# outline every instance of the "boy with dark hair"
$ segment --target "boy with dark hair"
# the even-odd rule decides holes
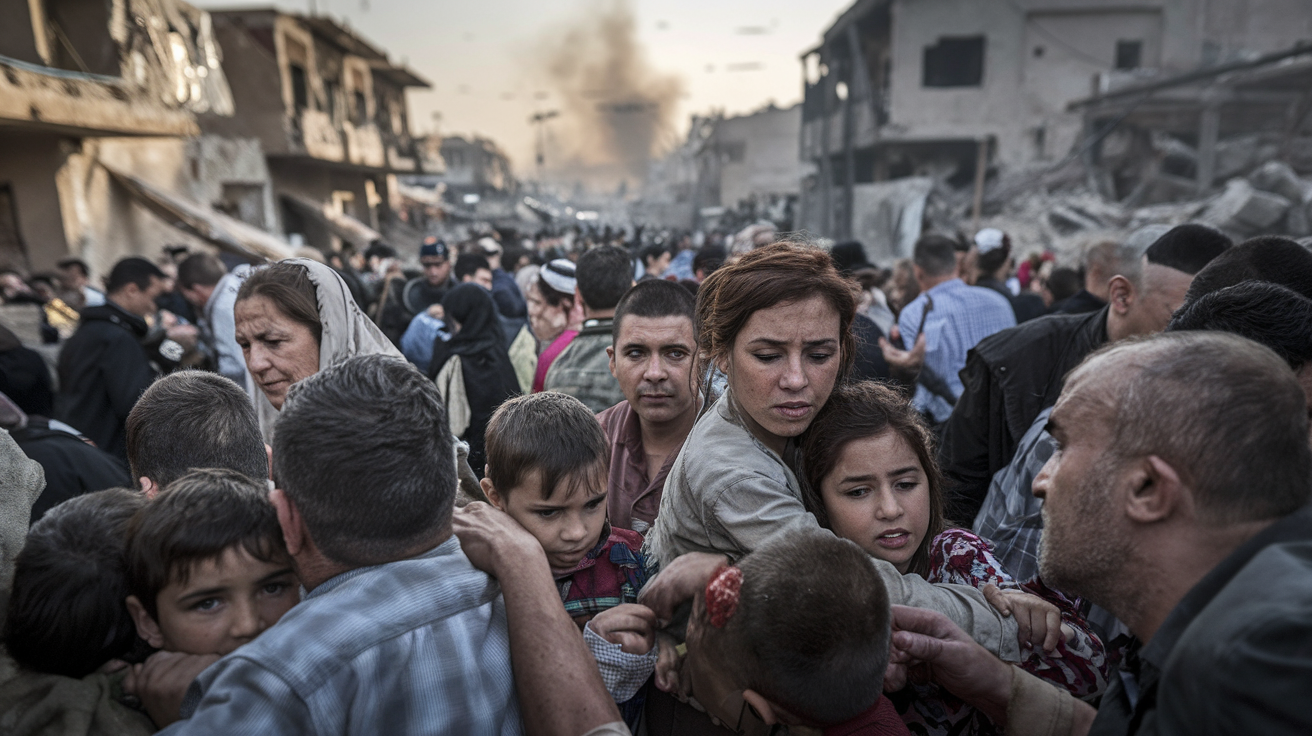
[[[136,515],[129,527],[127,553],[128,608],[140,637],[154,648],[178,653],[225,655],[259,635],[299,601],[299,585],[284,544],[275,509],[268,500],[266,490],[244,475],[231,470],[203,469],[181,477]]]
[[[125,656],[137,641],[131,618],[123,602],[127,594],[125,567],[125,540],[130,518],[147,503],[142,495],[126,489],[111,489],[79,496],[54,507],[32,527],[17,561],[4,629],[5,648],[19,664],[34,671],[76,678],[86,677],[112,659]]]
[[[891,702],[880,695],[889,657],[891,610],[887,592],[866,554],[853,543],[820,533],[772,538],[734,565],[719,568],[695,597],[687,632],[687,652],[680,666],[679,685],[722,724],[741,733],[778,724],[823,729],[825,734],[908,734]]]
[[[576,299],[583,303],[584,323],[579,333],[553,362],[545,377],[544,390],[566,393],[579,399],[595,413],[604,411],[625,398],[620,386],[609,370],[607,350],[613,343],[613,319],[617,305],[633,283],[633,263],[627,251],[614,246],[601,246],[583,253],[579,258],[576,270]]]
[[[656,651],[651,646],[637,647],[625,643],[618,633],[629,628],[627,617],[648,613],[634,604],[647,576],[641,535],[629,530],[611,527],[606,518],[608,444],[593,414],[577,399],[552,391],[513,398],[500,406],[486,428],[488,466],[481,486],[490,503],[510,516],[542,543],[566,609],[581,629],[600,666],[605,683],[632,727],[644,701],[634,696],[655,669]]]
[[[694,423],[699,405],[694,365],[696,352],[695,301],[686,289],[670,281],[647,280],[634,285],[624,296],[615,310],[613,346],[607,348],[610,369],[626,399],[596,415],[611,447],[608,506],[609,521],[615,526],[644,533],[655,520],[666,476]]]
[[[464,253],[457,257],[454,267],[454,278],[461,283],[472,282],[482,286],[490,292],[492,288],[492,270],[488,260],[485,256],[475,253]]]
[[[126,423],[126,451],[132,478],[137,479],[143,491],[151,498],[161,489],[195,468],[222,468],[240,472],[253,481],[265,481],[269,475],[268,457],[254,409],[247,394],[228,378],[204,371],[182,371],[159,379],[144,392],[128,416]]]

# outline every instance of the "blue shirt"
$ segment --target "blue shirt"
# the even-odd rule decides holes
[[[921,294],[902,310],[898,324],[904,345],[909,349],[914,345],[928,297],[932,297],[933,305],[925,322],[926,344],[925,366],[946,382],[954,397],[960,397],[963,387],[958,373],[965,365],[968,352],[981,340],[995,333],[1016,325],[1014,312],[1006,298],[989,289],[969,286],[959,279],[950,279]],[[917,383],[913,402],[916,408],[929,415],[936,422],[945,422],[952,412],[952,404]]]
[[[436,339],[440,337],[444,341],[449,340],[451,335],[446,329],[445,322],[429,315],[425,310],[416,315],[411,321],[401,339],[401,349],[404,356],[424,373],[428,373]]]
[[[343,573],[318,586],[274,626],[205,670],[192,684],[181,709],[185,719],[164,730],[166,734],[438,734],[517,735],[522,733],[511,665],[505,605],[495,580],[471,565],[454,536],[436,548],[417,557]]]

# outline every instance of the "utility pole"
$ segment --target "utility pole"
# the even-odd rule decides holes
[[[536,127],[535,160],[539,192],[540,194],[544,183],[545,149],[546,122],[559,116],[559,112],[554,110],[536,112],[528,121]]]

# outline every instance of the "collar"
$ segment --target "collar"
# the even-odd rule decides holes
[[[1141,658],[1162,670],[1174,647],[1187,628],[1211,602],[1248,564],[1256,555],[1268,547],[1286,542],[1312,538],[1312,506],[1305,507],[1277,521],[1245,542],[1202,578],[1181,600],[1171,612],[1151,640],[1142,649]]]
[[[941,292],[954,291],[960,288],[966,287],[965,281],[958,277],[937,284],[926,291],[921,293],[930,295]]]
[[[397,562],[408,560],[428,559],[451,554],[459,550],[459,543],[455,535],[451,534],[443,543],[434,548],[415,556],[401,560],[353,569],[333,577],[318,586],[314,590],[303,593],[302,600],[306,600],[326,594],[350,580],[359,576]]]
[[[93,320],[106,321],[122,327],[139,336],[145,336],[149,331],[149,327],[145,319],[126,310],[112,301],[107,299],[104,304],[82,310],[81,315],[84,320]]]
[[[609,335],[612,333],[613,323],[613,318],[608,317],[606,318],[597,318],[589,319],[584,322],[578,336],[585,336],[602,334]]]

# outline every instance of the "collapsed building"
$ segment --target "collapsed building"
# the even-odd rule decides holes
[[[1147,0],[1130,4],[1105,0],[858,0],[825,32],[821,44],[803,54],[804,95],[800,141],[802,158],[815,164],[815,174],[802,184],[799,228],[836,239],[858,238],[866,244],[869,257],[883,261],[906,255],[926,223],[947,230],[989,224],[1029,228],[1016,239],[1024,246],[1062,249],[1077,231],[1119,230],[1135,219],[1118,204],[1146,176],[1154,179],[1128,205],[1150,202],[1173,184],[1167,177],[1188,175],[1163,158],[1163,170],[1153,175],[1116,167],[1116,157],[1144,149],[1144,136],[1111,136],[1111,129],[1131,121],[1120,101],[1138,100],[1143,131],[1152,129],[1141,94],[1116,96],[1119,90],[1146,85],[1288,49],[1312,35],[1312,7],[1299,0]],[[1064,190],[1073,198],[1067,209],[1082,209],[1068,224],[1030,223],[1051,211],[1046,196]],[[1236,135],[1259,116],[1230,117],[1222,128]],[[1201,119],[1194,117],[1189,131],[1176,140],[1195,147]],[[1108,173],[1087,174],[1096,163]]]
[[[395,174],[441,169],[440,158],[410,133],[404,90],[428,83],[331,19],[260,10],[207,13],[179,0],[0,0],[6,22],[0,33],[0,266],[27,271],[49,271],[62,257],[79,256],[99,275],[125,255],[158,256],[164,244],[210,245],[250,260],[288,257],[300,243],[327,250],[348,242],[365,245],[381,237],[420,238],[394,215],[400,199]]]
[[[792,230],[802,180],[811,170],[811,164],[798,159],[796,145],[801,127],[801,104],[782,109],[771,103],[750,114],[727,117],[721,113],[704,116],[693,115],[686,141],[677,149],[651,165],[641,199],[633,207],[640,220],[678,228],[736,228],[761,220],[771,221],[784,230]]]

